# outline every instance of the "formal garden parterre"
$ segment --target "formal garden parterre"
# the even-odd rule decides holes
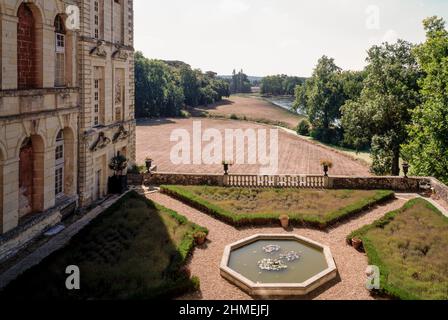
[[[278,225],[279,218],[283,215],[288,215],[291,225],[314,227],[323,229],[349,218],[372,207],[377,204],[390,200],[394,198],[394,192],[385,190],[326,190],[304,189],[280,189],[271,188],[263,189],[214,187],[202,186],[168,186],[161,186],[162,192],[182,201],[225,222],[238,227],[247,226]]]
[[[443,215],[439,210],[423,198],[417,198],[408,202],[400,209],[389,213],[381,219],[354,232],[348,236],[347,241],[350,242],[354,239],[361,239],[371,265],[375,265],[380,268],[381,276],[381,288],[377,293],[396,298],[413,300],[417,299],[448,300],[448,260],[446,256],[448,248],[448,217]]]

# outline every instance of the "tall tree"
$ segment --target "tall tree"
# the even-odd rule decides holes
[[[364,88],[359,99],[348,101],[342,108],[342,124],[345,131],[345,137],[346,141],[358,147],[366,143],[371,142],[373,163],[372,170],[375,174],[382,175],[386,174],[399,175],[400,171],[399,164],[401,146],[408,138],[407,126],[410,122],[411,112],[419,103],[418,80],[421,74],[416,61],[412,53],[413,45],[400,39],[396,44],[385,43],[380,46],[373,46],[368,52],[368,58],[367,77],[364,83]]]
[[[409,160],[412,166],[412,172],[419,175],[434,176],[448,183],[448,32],[445,26],[445,21],[441,18],[433,16],[423,21],[426,32],[426,42],[417,47],[414,51],[418,62],[424,72],[424,76],[420,82],[423,103],[416,108],[412,115],[412,123],[409,128],[410,132],[410,141],[404,148],[405,157]]]
[[[323,56],[318,62],[313,72],[312,77],[308,79],[302,87],[295,92],[297,93],[295,104],[296,106],[303,105],[304,108],[314,129],[323,132],[318,138],[326,141],[330,141],[330,128],[340,116],[340,108],[344,101],[343,91],[339,79],[341,69],[335,64],[334,59]]]
[[[237,74],[235,70],[233,72],[230,88],[231,93],[250,93],[252,85],[247,75],[241,69]]]
[[[200,84],[196,72],[192,70],[190,66],[184,65],[179,69],[180,77],[180,83],[183,89],[185,97],[185,104],[192,106],[197,106],[199,101],[200,95]]]

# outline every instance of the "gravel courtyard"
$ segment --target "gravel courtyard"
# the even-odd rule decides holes
[[[180,202],[160,193],[154,193],[147,196],[152,200],[178,212],[186,217],[191,221],[208,228],[210,232],[208,243],[201,248],[196,249],[189,265],[193,275],[199,276],[201,283],[201,292],[184,296],[179,299],[231,300],[236,299],[248,300],[252,298],[238,288],[223,279],[220,275],[219,266],[225,246],[236,241],[255,234],[264,233],[287,233],[283,229],[279,228],[236,229],[192,208],[185,205]],[[387,213],[403,206],[406,200],[414,196],[409,195],[380,206],[344,224],[338,226],[326,232],[308,229],[296,229],[292,232],[319,242],[330,247],[339,271],[340,278],[319,289],[305,299],[332,300],[360,300],[373,299],[365,288],[366,277],[365,272],[368,264],[366,256],[358,252],[346,244],[345,238],[351,232],[378,219]]]

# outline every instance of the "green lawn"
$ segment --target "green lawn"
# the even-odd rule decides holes
[[[231,188],[200,186],[162,186],[161,190],[165,193],[208,213],[226,222],[236,226],[277,224],[280,215],[287,214],[294,225],[304,225],[323,228],[349,217],[366,209],[379,202],[394,198],[393,191],[332,190],[294,189],[265,189]]]
[[[362,239],[370,264],[379,266],[381,273],[381,292],[402,299],[415,299],[444,300],[448,299],[448,218],[428,202],[422,199],[416,199],[407,203],[402,209],[389,213],[382,219],[351,234],[348,238],[358,237]]]
[[[74,299],[78,300],[97,299],[145,299],[176,295],[197,288],[199,284],[196,278],[190,279],[186,272],[181,271],[194,245],[193,233],[198,230],[207,231],[191,223],[184,217],[152,202],[134,192],[130,192],[114,205],[99,216],[73,238],[66,247],[48,257],[42,263],[28,271],[13,282],[0,294],[0,300],[7,299]],[[81,291],[69,291],[65,289],[66,269],[70,264],[80,267],[81,279]]]

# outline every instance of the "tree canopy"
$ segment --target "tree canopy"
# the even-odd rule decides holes
[[[345,131],[345,140],[358,148],[371,142],[373,163],[372,170],[375,174],[381,175],[388,174],[398,175],[400,171],[399,165],[401,146],[407,139],[408,135],[407,126],[410,122],[411,112],[420,102],[418,80],[421,74],[416,60],[412,53],[413,45],[400,39],[396,44],[385,43],[380,46],[374,46],[368,51],[367,66],[366,70],[367,74],[361,94],[358,99],[348,101],[342,108],[342,124]]]
[[[241,69],[237,74],[236,70],[233,70],[232,77],[230,81],[230,91],[232,94],[239,93],[250,93],[251,91],[252,86],[251,81],[250,81],[248,76]]]
[[[324,56],[318,60],[317,65],[314,70],[311,78],[307,79],[303,84],[298,86],[295,91],[296,97],[294,104],[294,108],[303,108],[308,116],[312,125],[315,138],[329,143],[334,135],[330,130],[340,116],[340,108],[344,102],[343,88],[340,81],[341,74],[342,70],[335,64],[334,59]]]
[[[428,176],[434,176],[448,184],[448,33],[443,19],[438,17],[430,17],[423,22],[426,33],[426,41],[415,48],[414,53],[425,76],[420,80],[422,103],[412,113],[412,123],[408,126],[410,141],[404,147],[404,156],[411,164],[411,169],[414,174]]]
[[[185,105],[194,107],[201,104],[209,104],[219,101],[225,96],[230,96],[230,91],[229,85],[226,81],[216,78],[216,73],[210,71],[205,73],[198,69],[193,69],[187,64],[180,61],[170,61],[152,60],[145,58],[141,52],[135,53],[135,81],[136,91],[135,95],[136,109],[136,117],[179,116],[181,108]]]
[[[264,77],[261,81],[260,89],[262,94],[269,95],[294,95],[296,86],[304,84],[305,78],[283,75],[272,75],[270,76]]]

